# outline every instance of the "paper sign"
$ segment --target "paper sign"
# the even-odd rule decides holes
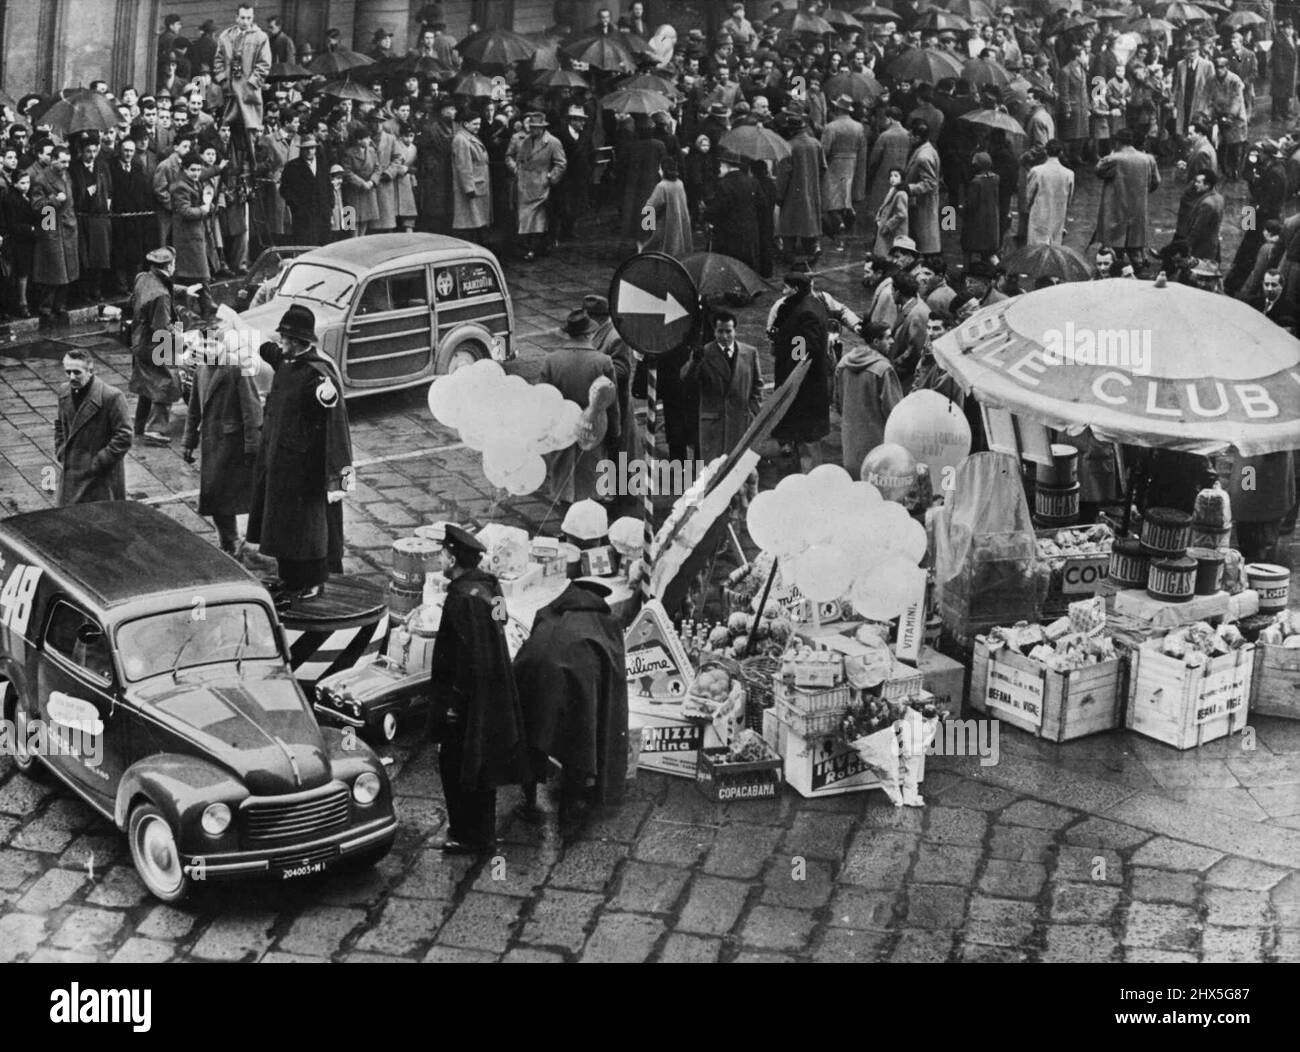
[[[644,606],[625,633],[626,671],[630,694],[664,701],[679,701],[684,698],[693,679],[689,658],[660,601],[652,599]]]
[[[1008,710],[1032,723],[1036,728],[1042,726],[1042,709],[1044,685],[1041,675],[1022,670],[1004,662],[989,660],[985,700],[987,708]]]

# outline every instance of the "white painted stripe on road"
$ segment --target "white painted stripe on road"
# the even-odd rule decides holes
[[[428,455],[467,448],[463,442],[437,447],[433,447],[361,460],[352,466],[358,469],[379,464],[418,458]],[[142,503],[150,505],[156,505],[192,499],[198,496],[200,491],[195,489],[157,497],[146,498]]]

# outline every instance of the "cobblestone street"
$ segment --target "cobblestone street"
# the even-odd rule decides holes
[[[51,777],[28,779],[0,756],[0,961],[877,961],[1300,961],[1300,722],[1252,716],[1252,732],[1183,753],[1121,730],[1053,746],[1003,725],[998,763],[983,768],[977,758],[931,757],[923,790],[928,808],[895,810],[879,792],[806,800],[787,787],[774,802],[709,803],[686,780],[640,771],[621,810],[591,816],[575,840],[561,842],[552,817],[536,828],[512,816],[518,791],[499,793],[501,850],[485,861],[444,856],[432,848],[445,820],[435,750],[408,735],[382,751],[391,758],[401,829],[395,850],[371,874],[309,878],[286,884],[214,884],[178,908],[149,900],[130,863],[124,838]],[[558,518],[538,496],[495,503],[478,455],[430,417],[424,388],[349,404],[359,485],[346,506],[347,571],[383,580],[393,540],[432,520],[490,519],[558,533]],[[125,390],[130,353],[102,332],[77,330],[0,346],[0,514],[48,507],[59,360],[69,345],[88,349],[106,381]],[[612,270],[628,252],[592,222],[584,239],[531,266],[507,262],[523,376],[534,378],[553,331],[586,292],[605,292]],[[197,470],[182,463],[178,440],[168,449],[136,445],[127,459],[127,491],[215,542],[215,532],[195,511]],[[847,252],[822,254],[818,282],[855,308],[862,307],[859,238]],[[1097,212],[1097,180],[1083,173],[1067,241],[1083,249]],[[1181,189],[1165,167],[1166,184],[1152,201],[1155,244],[1168,243]],[[758,344],[770,379],[770,346],[760,333],[770,295],[742,313],[741,339]],[[1239,212],[1244,191],[1240,183],[1227,187],[1229,213]],[[1224,226],[1225,267],[1240,236]]]

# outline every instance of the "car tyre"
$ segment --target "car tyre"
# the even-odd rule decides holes
[[[35,755],[27,752],[26,747],[28,714],[16,689],[8,680],[0,680],[0,712],[14,729],[13,758],[15,768],[27,777],[36,777],[40,772],[40,765]]]
[[[184,898],[192,888],[193,880],[185,873],[173,830],[162,812],[151,803],[141,803],[131,811],[128,827],[128,842],[133,863],[138,874],[150,893],[163,902],[174,903]]]
[[[471,365],[475,362],[489,357],[488,349],[475,340],[468,340],[457,345],[447,360],[447,376],[462,368]]]

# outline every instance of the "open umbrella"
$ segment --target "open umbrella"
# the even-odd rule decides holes
[[[1300,448],[1300,341],[1244,302],[1185,285],[1127,279],[1110,279],[1050,287],[986,307],[934,343],[934,353],[940,364],[987,408],[1005,410],[1075,434],[1089,428],[1101,440],[1205,454],[1235,446],[1245,457]]]
[[[303,79],[309,79],[317,74],[293,62],[279,62],[272,65],[267,76],[267,81],[287,81]]]
[[[711,252],[696,252],[682,260],[683,265],[694,281],[701,297],[720,296],[748,300],[770,289],[768,283],[746,264],[730,256]]]
[[[534,78],[532,82],[535,87],[550,88],[587,89],[590,85],[582,76],[569,70],[555,68],[543,71]]]
[[[560,50],[575,61],[581,62],[592,68],[609,72],[632,72],[636,69],[634,57],[625,45],[611,36],[589,36],[564,45]]]
[[[946,10],[951,14],[960,16],[972,22],[983,21],[992,23],[996,21],[996,16],[991,6],[983,0],[951,0],[945,6]]]
[[[312,73],[327,76],[341,74],[350,69],[373,64],[373,60],[367,56],[344,48],[339,48],[332,51],[327,51],[317,55],[312,62]]]
[[[1002,263],[1008,273],[1025,274],[1031,278],[1052,277],[1065,282],[1086,281],[1091,278],[1092,272],[1088,261],[1076,250],[1063,245],[1036,244],[1023,247],[1006,258]]]
[[[114,106],[105,95],[84,89],[74,89],[71,93],[36,113],[37,123],[44,123],[65,136],[84,130],[106,131],[117,126],[119,117]]]
[[[842,71],[829,78],[824,85],[824,93],[828,99],[833,99],[842,94],[847,94],[857,102],[871,103],[883,96],[885,90],[871,73],[851,71]]]
[[[1240,29],[1265,24],[1266,20],[1258,14],[1252,11],[1235,11],[1222,20],[1221,26],[1233,29]]]
[[[822,17],[829,23],[838,30],[849,29],[863,29],[863,24],[857,17],[841,10],[831,8],[822,12]]]
[[[935,32],[950,31],[965,31],[971,28],[970,24],[964,17],[941,10],[933,9],[923,13],[917,21],[913,24],[913,28]]]
[[[471,98],[491,98],[493,94],[494,84],[491,79],[479,73],[471,72],[462,75],[452,84],[450,94]]]
[[[1007,70],[1000,64],[992,60],[973,58],[963,64],[961,78],[971,84],[976,86],[995,85],[1001,88],[1006,88],[1011,83],[1011,77]]]
[[[670,80],[654,74],[644,73],[632,78],[618,87],[625,89],[642,89],[656,92],[675,101],[681,97],[680,91]]]
[[[729,150],[741,157],[753,161],[763,161],[775,163],[791,155],[792,149],[786,140],[774,132],[758,125],[744,125],[727,131],[719,141],[720,148]]]
[[[1129,31],[1143,35],[1166,34],[1173,32],[1176,27],[1171,23],[1161,18],[1141,17],[1130,21],[1126,27]]]
[[[628,31],[619,31],[617,38],[635,58],[649,54],[649,43],[639,35]]]
[[[497,28],[472,34],[461,40],[457,45],[457,50],[465,59],[485,67],[505,68],[532,58],[538,49],[536,44],[521,35],[504,28]]]
[[[1229,13],[1230,9],[1226,6],[1213,0],[1197,0],[1196,5],[1212,15],[1220,18]]]
[[[781,29],[800,34],[822,35],[836,32],[834,26],[824,18],[799,9],[787,9],[768,19],[766,24]]]
[[[1022,135],[1026,134],[1021,124],[1006,111],[1005,107],[977,109],[961,115],[959,119],[1015,135]]]
[[[382,101],[382,96],[378,95],[370,88],[347,78],[339,78],[321,85],[322,93],[341,99],[350,99],[356,101],[377,103]]]
[[[1205,10],[1197,5],[1176,0],[1175,2],[1162,5],[1155,9],[1159,17],[1178,25],[1196,21],[1213,21],[1213,17]]]
[[[455,75],[455,71],[441,63],[436,57],[412,55],[402,60],[397,68],[401,73],[414,74],[422,78],[442,80]]]
[[[1129,13],[1117,9],[1103,8],[1094,8],[1089,13],[1091,16],[1099,21],[1122,19],[1129,17]]]
[[[601,107],[612,112],[626,114],[652,114],[656,112],[672,110],[672,101],[658,92],[641,89],[619,89],[599,99]]]
[[[877,22],[882,23],[892,21],[902,21],[899,13],[888,8],[873,3],[857,9],[852,13],[863,22]]]
[[[961,78],[962,66],[956,58],[946,52],[933,48],[916,48],[904,51],[895,57],[887,66],[887,72],[896,80],[919,80],[932,84],[947,78]]]

